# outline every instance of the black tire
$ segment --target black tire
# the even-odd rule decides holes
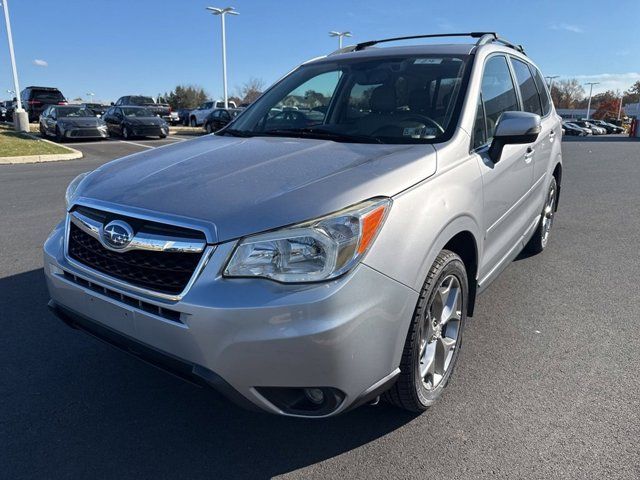
[[[160,134],[159,137],[160,139],[164,139],[168,136],[165,134]]]
[[[458,255],[448,250],[443,250],[437,257],[432,266],[424,283],[407,335],[400,366],[400,373],[396,382],[392,388],[383,394],[383,399],[396,406],[415,413],[421,413],[435,403],[441,396],[452,375],[460,350],[466,315],[468,296],[468,280],[464,263]],[[460,307],[456,338],[452,354],[439,383],[432,388],[428,388],[420,373],[420,361],[422,330],[425,320],[425,315],[429,312],[443,281],[452,277],[456,278],[459,284]]]
[[[557,207],[557,200],[558,190],[556,181],[553,176],[545,198],[545,202],[543,207],[538,225],[532,237],[525,247],[526,253],[533,255],[541,253],[546,247],[548,243],[549,234],[553,225],[553,221]],[[547,230],[546,225],[546,221],[550,222]]]
[[[191,117],[190,122],[190,126],[196,128],[194,127],[198,127],[197,126],[196,118],[195,117]]]
[[[127,139],[131,138],[130,131],[129,133],[128,127],[124,126],[122,129],[122,138],[126,140]]]
[[[211,123],[207,122],[205,125],[205,130],[207,134],[209,134],[213,133],[213,129]]]
[[[47,135],[45,130],[41,123],[39,126],[39,131],[42,137],[45,138]]]
[[[55,134],[55,140],[60,143],[61,143],[64,141],[64,137],[62,136],[61,132],[57,126],[56,125]]]

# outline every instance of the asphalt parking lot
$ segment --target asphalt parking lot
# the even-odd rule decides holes
[[[442,401],[418,418],[388,406],[365,407],[328,421],[302,421],[246,412],[223,401],[216,394],[185,383],[62,325],[46,310],[47,296],[42,269],[41,244],[54,225],[64,214],[64,188],[74,176],[120,156],[182,139],[94,142],[72,144],[86,154],[82,160],[48,164],[0,166],[0,399],[0,465],[2,478],[286,478],[589,478],[640,478],[640,379],[640,260],[640,143],[620,136],[565,140],[562,196],[549,247],[541,256],[517,259],[479,299],[475,315],[468,324],[456,373]]]

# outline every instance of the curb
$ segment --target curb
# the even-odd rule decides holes
[[[83,153],[81,151],[65,146],[31,134],[32,133],[24,133],[22,134],[36,140],[42,141],[67,149],[71,153],[59,154],[36,155],[22,156],[0,157],[0,164],[21,164],[36,163],[51,162],[71,160],[79,159],[83,157]]]

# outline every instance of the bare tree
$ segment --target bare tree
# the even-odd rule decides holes
[[[264,88],[265,82],[260,78],[256,78],[252,77],[240,87],[237,91],[237,96],[241,98],[243,103],[251,103],[257,99],[262,93]]]
[[[584,89],[577,79],[569,79],[563,80],[554,83],[551,94],[554,104],[557,108],[575,108],[579,102],[583,100],[585,95]]]

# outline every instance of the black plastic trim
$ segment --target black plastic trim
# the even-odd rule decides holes
[[[236,390],[219,375],[203,366],[192,363],[169,354],[98,323],[66,307],[59,305],[50,299],[48,306],[52,313],[71,328],[80,330],[149,364],[192,384],[203,387],[210,387],[238,406],[251,411],[263,411]]]

